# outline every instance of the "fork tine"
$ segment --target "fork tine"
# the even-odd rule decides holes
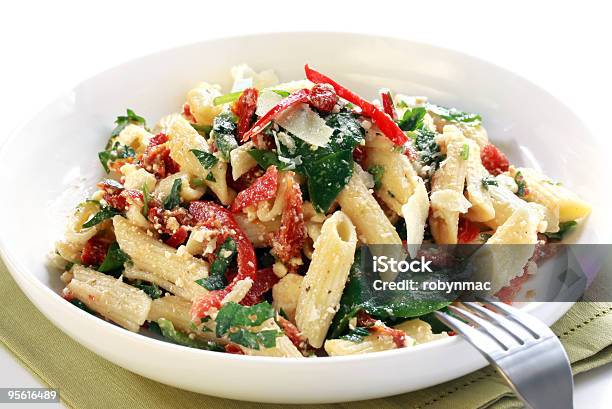
[[[467,341],[483,353],[489,359],[492,354],[500,353],[504,351],[504,349],[488,335],[472,327],[458,319],[448,314],[439,311],[435,311],[434,314],[440,321],[459,334],[463,335]]]
[[[506,318],[501,314],[496,313],[476,302],[462,302],[462,305],[471,310],[476,312],[482,316],[484,316],[492,321],[513,337],[519,344],[524,344],[527,338],[533,338],[533,334],[527,331],[521,326],[517,324],[517,323]]]
[[[498,312],[505,315],[524,328],[536,338],[538,339],[541,337],[546,335],[550,330],[548,326],[547,326],[537,319],[515,307],[512,307],[502,302],[496,301],[488,297],[483,297],[482,299],[491,305]]]
[[[465,309],[463,309],[450,305],[448,308],[453,312],[470,323],[470,322],[477,325],[490,336],[505,350],[509,350],[513,346],[517,344],[506,334],[500,329],[488,321],[472,313]]]

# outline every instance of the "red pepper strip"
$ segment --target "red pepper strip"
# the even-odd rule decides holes
[[[385,136],[397,145],[403,145],[408,139],[403,132],[390,116],[387,115],[373,104],[357,95],[353,92],[337,83],[330,78],[306,65],[305,66],[306,78],[315,83],[326,83],[332,86],[339,96],[361,108],[363,115],[371,118]]]
[[[255,279],[253,284],[249,291],[246,295],[240,302],[241,305],[250,306],[257,304],[263,301],[263,296],[279,281],[279,277],[273,272],[272,268],[266,268],[257,271]]]
[[[383,106],[384,112],[388,115],[394,120],[397,120],[397,115],[391,95],[390,91],[384,91],[382,92],[381,93],[381,99]]]
[[[293,106],[299,103],[308,102],[310,93],[309,89],[301,89],[291,94],[282,100],[259,119],[243,136],[242,141],[246,141],[263,130],[265,126],[269,123],[279,114]]]
[[[165,245],[166,244],[172,247],[177,248],[182,244],[184,243],[187,238],[188,234],[188,233],[187,229],[183,226],[181,226],[169,239],[165,241]]]
[[[211,292],[197,298],[192,304],[191,313],[193,320],[207,316],[209,309],[213,307],[220,308],[221,302],[225,295],[230,292],[234,285],[238,282],[246,278],[250,278],[255,282],[257,269],[257,262],[255,252],[252,244],[240,228],[229,211],[216,203],[207,201],[195,201],[190,204],[189,212],[194,218],[197,224],[212,229],[217,229],[223,234],[227,234],[235,240],[237,245],[237,257],[238,273],[225,289]]]
[[[235,213],[249,206],[254,205],[260,202],[274,198],[276,194],[278,186],[278,169],[273,165],[268,167],[266,173],[262,176],[258,178],[247,188],[239,192],[232,204],[230,210]]]

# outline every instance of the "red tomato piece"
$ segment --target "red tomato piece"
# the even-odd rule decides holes
[[[404,331],[385,326],[374,326],[369,328],[370,333],[376,335],[382,335],[391,336],[397,348],[401,348],[405,346],[405,339],[406,335]]]
[[[480,235],[480,230],[477,225],[473,223],[467,219],[461,217],[459,218],[458,233],[458,243],[463,244],[470,243],[476,239]]]
[[[328,113],[332,111],[338,101],[339,98],[334,89],[331,85],[325,84],[315,84],[310,91],[309,100],[309,104],[320,111],[324,113]]]
[[[238,118],[237,131],[238,129],[238,137],[242,137],[250,128],[254,117],[257,106],[258,92],[256,88],[247,88],[242,93],[238,100],[233,104],[232,110]]]
[[[244,355],[244,352],[237,344],[229,343],[225,345],[225,352],[232,354]]]
[[[208,316],[209,312],[212,308],[220,309],[222,300],[229,292],[228,288],[221,290],[214,290],[200,296],[195,299],[192,304],[190,311],[191,318],[194,323],[198,323],[201,318]]]
[[[190,109],[190,105],[187,103],[186,102],[183,106],[183,110],[182,114],[185,119],[186,119],[191,123],[197,123],[197,121],[195,117],[193,115]]]
[[[259,202],[275,198],[278,186],[278,169],[273,165],[269,166],[265,174],[254,181],[252,185],[246,189],[238,193],[232,205],[230,210],[235,213],[249,206],[255,205]]]
[[[298,349],[302,349],[305,345],[304,340],[301,335],[297,327],[293,323],[281,316],[277,316],[277,322],[285,334]]]
[[[182,225],[169,239],[165,241],[165,245],[166,244],[172,247],[177,248],[182,244],[184,243],[188,236],[188,232],[186,228]]]
[[[301,249],[304,243],[306,236],[306,232],[303,215],[302,206],[303,202],[299,184],[289,177],[284,180],[288,185],[285,194],[285,199],[280,229],[274,235],[272,239],[272,253],[290,269],[293,265],[290,261],[294,258],[301,258]]]
[[[365,161],[367,157],[367,153],[364,147],[359,145],[358,144],[353,151],[353,159],[359,164],[363,167]]]
[[[81,261],[84,265],[91,266],[98,266],[102,264],[105,258],[110,244],[108,241],[101,238],[97,236],[94,236],[86,242],[81,255]]]
[[[263,296],[272,289],[273,286],[279,281],[279,277],[274,274],[272,268],[266,268],[257,271],[253,284],[246,296],[240,301],[240,305],[251,306],[264,301]]]
[[[195,201],[190,204],[189,211],[196,224],[212,229],[219,230],[221,234],[226,234],[233,238],[237,244],[237,258],[238,272],[234,278],[224,290],[212,291],[196,299],[192,305],[191,314],[194,321],[207,315],[210,308],[214,307],[218,308],[222,299],[233,287],[239,281],[249,277],[255,281],[257,269],[257,262],[255,252],[252,244],[238,225],[229,211],[216,203],[207,201]]]
[[[509,162],[507,158],[497,147],[492,144],[488,144],[483,147],[481,151],[481,160],[483,165],[491,174],[495,176],[501,174],[509,169]]]
[[[180,167],[170,156],[170,148],[164,145],[169,140],[168,136],[162,133],[159,133],[151,139],[142,159],[143,168],[149,172],[154,174],[158,179],[162,179],[169,175],[176,173],[180,171]]]

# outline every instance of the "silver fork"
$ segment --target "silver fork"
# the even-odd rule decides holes
[[[501,373],[516,394],[528,408],[539,409],[560,409],[573,408],[573,380],[569,360],[559,340],[548,326],[527,313],[503,303],[487,300],[487,305],[493,308],[495,312],[479,303],[473,302],[461,302],[463,308],[449,306],[450,310],[466,322],[445,313],[436,312],[437,318],[461,335],[486,357],[489,362]]]

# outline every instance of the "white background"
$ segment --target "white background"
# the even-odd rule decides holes
[[[129,2],[125,1],[73,2],[56,0],[51,2],[3,1],[0,10],[0,114],[2,118],[1,138],[60,93],[96,73],[130,59],[162,49],[209,38],[256,32],[313,30],[367,32],[401,37],[432,43],[474,55],[510,69],[547,89],[579,114],[596,136],[609,138],[612,64],[610,56],[612,35],[612,9],[602,1],[542,2],[530,1],[357,1],[349,2],[328,0],[272,1],[219,1]],[[608,366],[577,378],[576,408],[605,408],[612,397],[612,367]],[[0,348],[0,387],[35,385],[36,381]]]

